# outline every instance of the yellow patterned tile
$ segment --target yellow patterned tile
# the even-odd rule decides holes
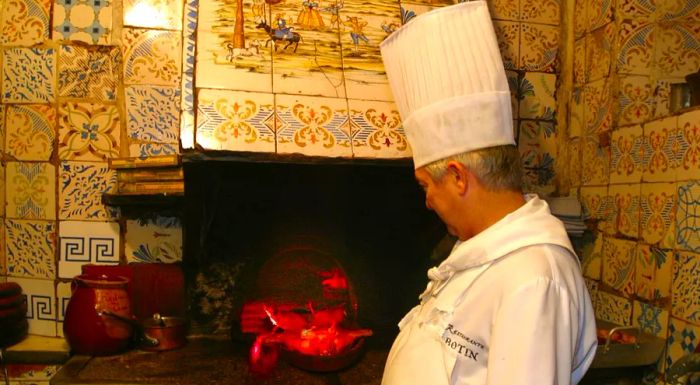
[[[586,36],[586,58],[587,80],[594,81],[609,76],[611,67],[611,59],[612,46],[616,32],[615,24],[611,23],[594,31]]]
[[[600,142],[597,136],[587,136],[583,138],[582,147],[582,185],[608,185],[610,178],[610,146]]]
[[[52,0],[5,0],[0,13],[0,45],[25,46],[31,46],[45,41],[48,37],[51,4]]]
[[[643,183],[641,189],[641,196],[640,203],[641,207],[640,226],[641,231],[640,238],[648,244],[657,245],[662,248],[667,249],[675,247],[675,221],[677,188],[675,183]]]
[[[586,17],[587,21],[587,31],[592,31],[611,22],[613,19],[613,12],[614,0],[588,0],[587,3]]]
[[[697,279],[697,273],[700,268],[700,254],[682,251],[675,254],[675,259],[673,265],[672,300],[672,314],[676,317],[694,323],[700,323],[700,280]]]
[[[680,143],[677,117],[671,117],[646,123],[643,128],[646,147],[645,153],[646,159],[643,175],[643,181],[648,182],[675,182],[677,171],[680,165]]]
[[[587,42],[588,38],[584,37],[575,41],[574,46],[574,84],[578,86],[582,86],[588,82],[588,68],[586,58],[586,50]]]
[[[603,271],[602,269],[603,282],[616,290],[628,298],[634,294],[635,286],[636,242],[612,238],[606,238],[603,247]]]
[[[555,72],[558,65],[559,33],[559,27],[537,24],[523,23],[521,26],[519,68],[528,71]]]
[[[560,0],[520,0],[520,18],[522,21],[539,23],[554,25],[559,25],[561,16],[561,4]]]
[[[573,21],[574,23],[574,36],[576,40],[584,36],[586,31],[587,25],[587,19],[586,15],[588,0],[574,0],[574,13],[579,17],[575,17]]]
[[[671,77],[682,78],[686,75],[697,71],[700,66],[700,56],[698,52],[700,48],[700,25],[696,22],[674,22],[672,23],[661,23],[656,27],[655,44],[655,60],[658,70],[666,76]]]
[[[358,158],[411,158],[411,150],[404,132],[399,114],[394,103],[363,100],[355,100],[349,99],[348,103],[350,114],[350,126],[352,141],[353,157]]]
[[[520,101],[518,110],[520,119],[539,119],[554,120],[556,112],[556,107],[555,94],[557,77],[553,74],[526,72],[524,77],[520,80],[519,95]]]
[[[618,73],[628,74],[651,75],[654,59],[654,29],[655,24],[650,24],[643,21],[635,20],[627,20],[620,25],[618,32],[618,41],[615,47],[619,47],[616,56],[617,63],[616,67]]]
[[[665,339],[668,331],[669,311],[640,301],[634,301],[634,304],[632,316],[632,326],[638,326],[642,332],[656,336]]]
[[[180,87],[180,74],[182,62],[181,34],[171,31],[166,31],[125,28],[123,32],[124,66],[124,84],[156,85]]]
[[[629,76],[620,78],[620,94],[619,101],[620,107],[619,120],[618,124],[623,125],[646,122],[651,119],[654,102],[654,96],[649,77],[641,76]]]
[[[6,185],[7,203],[6,214],[8,218],[29,219],[55,219],[56,215],[56,171],[53,165],[43,162],[8,162],[6,170]]]
[[[676,179],[680,181],[696,179],[700,178],[700,110],[695,110],[684,113],[678,117],[678,129],[681,151],[679,151],[679,165],[676,175]]]
[[[610,79],[606,78],[587,84],[584,88],[583,100],[586,132],[590,134],[599,134],[610,130],[613,125],[613,110],[616,103],[612,88],[612,83]]]
[[[514,22],[493,20],[494,27],[500,51],[504,64],[505,70],[515,70],[520,69],[520,57],[521,35],[521,28],[520,23]]]
[[[632,304],[630,299],[600,290],[598,292],[598,299],[594,311],[597,319],[613,323],[614,324],[623,326],[627,326],[631,325],[632,308]]]
[[[610,183],[632,183],[641,181],[645,159],[643,137],[643,130],[641,125],[620,128],[612,132],[611,151],[611,166]]]
[[[8,154],[14,156],[16,159],[26,161],[48,161],[52,154],[56,135],[55,123],[56,119],[56,110],[52,105],[7,105],[6,134],[6,143],[5,147]]]
[[[98,103],[85,103],[66,102],[59,105],[59,132],[60,138],[58,155],[61,160],[105,160],[119,156],[120,140],[119,110],[117,106]]]
[[[625,184],[615,185],[611,184],[609,188],[609,195],[613,198],[615,205],[615,211],[614,230],[616,234],[635,239],[639,237],[640,200],[640,184]]]
[[[526,0],[519,0],[515,1],[511,0],[493,0],[488,2],[487,2],[490,14],[493,19],[499,20],[503,20],[518,21],[520,17],[519,10],[521,1],[528,1]]]

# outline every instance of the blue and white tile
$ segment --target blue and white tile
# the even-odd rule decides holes
[[[668,310],[654,306],[644,302],[634,301],[632,325],[640,328],[641,332],[650,334],[660,338],[665,339],[668,331],[669,314]]]
[[[112,16],[113,10],[112,1],[108,0],[56,0],[54,4],[53,17],[53,32],[52,36],[54,40],[63,40],[78,41],[90,44],[95,44],[106,45],[112,43],[113,21]]]
[[[56,221],[28,220],[21,220],[5,219],[5,233],[8,276],[49,279],[56,279],[55,253]]]
[[[129,146],[129,157],[145,158],[155,156],[178,154],[179,150],[177,144],[159,143],[134,143]]]
[[[158,216],[154,219],[150,219],[126,220],[125,251],[127,262],[166,263],[182,262],[182,225],[179,218]]]
[[[9,277],[7,282],[14,282],[20,285],[27,299],[27,316],[30,334],[53,337],[57,335],[56,330],[57,310],[55,301],[56,293],[53,279],[36,279]]]
[[[119,233],[119,224],[115,222],[62,221],[59,226],[59,264],[58,269],[60,278],[72,278],[77,275],[81,274],[81,269],[84,264],[107,265],[114,265],[119,263],[120,238]]]
[[[15,48],[4,50],[3,57],[2,101],[6,103],[52,103],[55,98],[55,89],[54,80],[56,73],[55,49],[51,48]]]
[[[666,367],[669,368],[681,358],[694,352],[700,342],[700,327],[676,318],[671,317],[669,324],[669,332],[667,340],[666,353],[665,359]]]
[[[696,252],[700,252],[700,181],[692,181],[685,183],[680,183],[678,189],[676,224],[676,245],[679,249]]]
[[[675,253],[673,266],[672,285],[672,303],[671,309],[673,316],[696,324],[700,324],[700,280],[697,279],[697,275],[700,270],[700,254],[680,251]]]
[[[101,196],[105,193],[114,193],[117,188],[116,170],[110,170],[107,163],[66,161],[60,163],[59,178],[59,220],[88,220],[103,221],[117,218],[119,212],[117,208],[103,204]]]
[[[59,65],[58,78],[58,92],[60,97],[92,98],[112,101],[116,99],[118,77],[119,79],[122,58],[119,47],[111,46],[86,47],[75,45],[62,45],[59,50],[58,61]]]
[[[180,94],[180,89],[168,87],[132,86],[126,87],[127,125],[128,137],[147,142],[170,143],[177,143],[179,138]]]

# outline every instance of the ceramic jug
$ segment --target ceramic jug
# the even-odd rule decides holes
[[[119,353],[127,348],[132,334],[132,328],[129,324],[104,315],[101,311],[107,311],[127,318],[131,317],[130,303],[127,289],[128,279],[120,276],[113,276],[84,274],[74,277],[72,284],[72,296],[67,306],[63,328],[65,337],[73,353],[89,355],[109,355]]]

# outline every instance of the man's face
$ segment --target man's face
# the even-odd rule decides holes
[[[446,225],[449,233],[453,235],[457,235],[456,221],[455,220],[460,214],[456,208],[456,200],[459,195],[456,191],[453,181],[449,174],[444,175],[440,180],[435,181],[425,169],[420,168],[415,171],[415,177],[418,183],[425,192],[425,203],[427,208],[434,211]]]

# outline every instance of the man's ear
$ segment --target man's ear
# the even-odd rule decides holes
[[[456,187],[459,194],[464,195],[468,191],[469,187],[469,181],[470,171],[464,165],[459,162],[455,161],[450,161],[447,165],[447,174],[453,181]]]

